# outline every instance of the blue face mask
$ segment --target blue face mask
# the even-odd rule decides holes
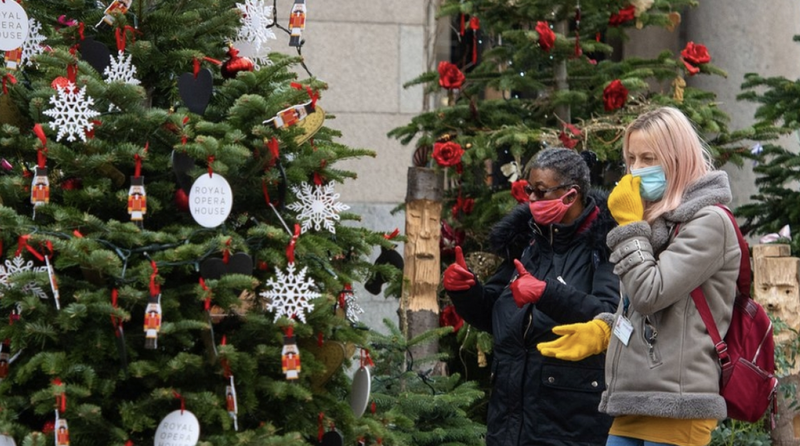
[[[656,201],[661,199],[666,189],[667,184],[664,171],[660,164],[640,169],[631,169],[631,175],[635,177],[641,177],[640,192],[642,198],[646,201]]]

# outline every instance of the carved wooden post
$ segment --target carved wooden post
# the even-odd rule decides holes
[[[400,314],[402,325],[408,340],[438,326],[438,309],[437,292],[441,274],[439,245],[441,233],[440,225],[442,208],[443,182],[443,174],[432,169],[419,167],[409,167],[407,180],[406,211],[406,238],[404,253],[404,275]],[[413,359],[438,353],[438,345],[436,342],[414,348],[411,353]]]
[[[800,329],[800,259],[790,256],[790,246],[783,244],[770,244],[753,246],[754,297],[771,315],[779,318],[791,328],[796,330]],[[787,399],[778,391],[778,415],[775,428],[771,433],[773,446],[800,446],[800,413],[790,406],[800,395],[796,394],[794,398]],[[784,330],[775,335],[776,348],[787,348],[796,335],[792,332]],[[796,366],[787,375],[780,378],[781,384],[794,383],[800,392],[800,367]]]

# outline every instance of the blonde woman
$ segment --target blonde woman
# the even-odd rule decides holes
[[[701,446],[710,443],[711,432],[726,415],[725,402],[719,394],[720,368],[712,341],[690,295],[693,288],[701,287],[723,338],[730,324],[740,260],[740,252],[733,224],[719,205],[731,201],[731,194],[727,176],[723,171],[714,171],[702,142],[688,119],[677,109],[665,107],[639,116],[625,131],[623,153],[628,171],[609,196],[608,207],[619,224],[607,237],[615,273],[620,276],[622,297],[616,314],[603,314],[589,322],[556,327],[552,330],[563,337],[537,346],[543,355],[575,361],[606,350],[606,387],[598,409],[614,417],[606,446],[649,446],[658,445]]]

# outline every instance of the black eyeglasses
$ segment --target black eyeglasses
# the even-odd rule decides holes
[[[535,188],[529,184],[524,187],[524,192],[529,196],[533,194],[537,200],[541,200],[548,194],[554,191],[562,189],[574,186],[571,184],[564,184],[553,187],[552,188],[542,189]]]

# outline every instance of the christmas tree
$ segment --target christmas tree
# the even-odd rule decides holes
[[[553,1],[518,0],[509,2],[445,0],[438,14],[452,25],[451,39],[455,42],[451,60],[440,61],[437,70],[423,74],[409,84],[424,84],[428,92],[446,97],[444,106],[416,116],[411,122],[389,133],[405,144],[415,142],[414,165],[444,171],[441,242],[442,270],[454,260],[453,247],[462,246],[470,269],[484,282],[500,263],[500,258],[491,252],[487,238],[491,227],[520,203],[527,202],[525,167],[536,153],[546,147],[563,146],[580,152],[591,168],[593,184],[609,190],[624,171],[620,158],[623,136],[627,124],[645,111],[669,105],[682,110],[693,122],[720,164],[729,161],[741,163],[747,149],[741,141],[752,134],[752,129],[730,131],[727,116],[716,104],[714,94],[691,86],[691,76],[722,76],[726,73],[712,63],[713,51],[701,42],[685,42],[678,53],[665,49],[652,58],[632,57],[621,52],[630,32],[651,27],[663,27],[677,33],[682,11],[696,3],[690,0]],[[458,331],[458,353],[466,359],[449,363],[457,370],[470,369],[474,377],[485,375],[474,364],[486,364],[485,357],[493,345],[489,334],[467,328]],[[449,300],[440,291],[440,306],[447,315]]]
[[[280,18],[274,2],[114,0],[105,5],[78,0],[63,2],[4,2],[0,7],[5,25],[17,31],[0,36],[6,63],[2,73],[0,145],[0,248],[4,257],[0,269],[0,343],[0,440],[28,444],[137,444],[290,445],[354,443],[371,444],[396,437],[382,413],[391,409],[380,401],[362,417],[370,399],[367,360],[352,365],[351,357],[369,358],[368,332],[357,320],[360,308],[349,284],[367,279],[376,268],[366,258],[375,246],[394,247],[384,235],[340,222],[358,220],[339,199],[334,186],[356,174],[335,168],[337,160],[373,154],[337,143],[338,133],[324,126],[323,82],[310,77],[299,80],[292,68],[302,66],[302,58],[264,52],[266,42],[275,38],[303,46],[304,2],[297,0]],[[397,270],[385,264],[379,270],[388,278]],[[356,377],[351,381],[347,367],[355,365]]]

